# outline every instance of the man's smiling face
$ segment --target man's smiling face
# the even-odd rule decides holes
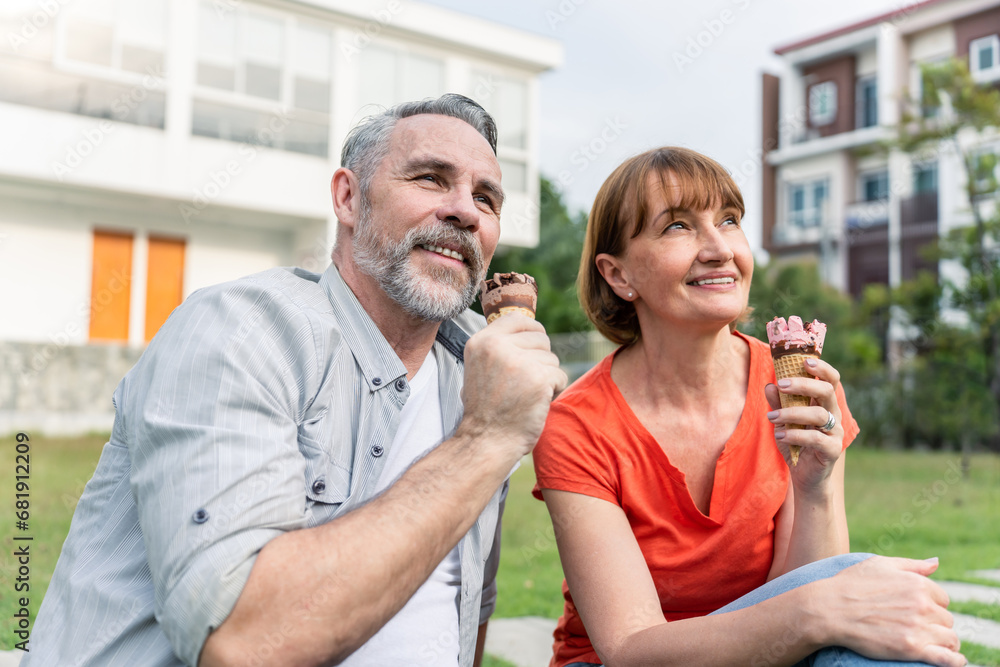
[[[375,171],[367,197],[363,196],[353,239],[353,259],[358,268],[374,278],[386,293],[411,315],[430,321],[443,321],[457,315],[471,304],[495,250],[500,234],[499,215],[503,200],[499,164],[487,140],[466,122],[449,116],[425,114],[399,119],[392,133],[389,152]]]

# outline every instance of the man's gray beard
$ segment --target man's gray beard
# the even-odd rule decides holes
[[[352,246],[354,263],[364,273],[372,277],[386,294],[410,315],[426,321],[442,322],[457,316],[470,306],[476,297],[486,271],[482,252],[472,233],[455,227],[446,222],[431,228],[413,228],[397,243],[381,236],[374,223],[370,206],[362,201],[359,219],[354,231]],[[447,268],[432,266],[422,273],[415,267],[411,257],[413,249],[422,244],[441,246],[457,246],[467,265],[463,281]]]

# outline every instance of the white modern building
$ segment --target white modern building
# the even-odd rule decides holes
[[[966,59],[976,80],[993,85],[1000,83],[1000,0],[926,0],[906,2],[895,11],[775,49],[785,65],[780,76],[763,75],[763,149],[767,158],[763,176],[763,245],[775,258],[818,258],[825,281],[857,297],[868,283],[896,285],[923,270],[948,273],[957,267],[927,259],[921,250],[940,236],[972,221],[962,165],[955,151],[944,145],[929,154],[913,158],[897,151],[876,150],[881,142],[894,137],[903,102],[919,98],[920,66],[954,57]],[[979,153],[1000,153],[1000,136],[977,137]]]
[[[538,240],[538,75],[562,62],[562,47],[553,40],[409,0],[4,0],[0,5],[0,313],[0,433],[32,428],[60,431],[110,427],[110,391],[171,310],[194,289],[276,266],[297,265],[321,272],[327,265],[336,227],[328,188],[344,137],[355,123],[380,106],[457,91],[480,101],[498,119],[500,157],[508,199],[502,218],[501,245],[533,246]]]

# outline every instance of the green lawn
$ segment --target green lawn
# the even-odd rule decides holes
[[[961,477],[958,456],[945,454],[885,452],[852,448],[848,456],[847,495],[853,550],[919,558],[938,556],[942,564],[935,578],[970,581],[967,571],[1000,567],[1000,456],[974,456],[968,481]],[[31,439],[31,487],[29,531],[17,531],[13,512],[0,512],[0,649],[12,649],[17,596],[13,593],[17,569],[12,559],[15,535],[32,535],[29,613],[34,619],[68,529],[75,505],[94,469],[106,436],[101,435],[75,439]],[[530,496],[535,477],[528,459],[513,476],[504,519],[503,546],[498,584],[498,618],[531,615],[556,618],[562,613],[561,568],[550,522],[543,503]],[[8,464],[0,468],[0,492],[11,499],[14,492],[14,437],[0,439]],[[978,665],[1000,667],[999,651],[972,646],[963,649]],[[957,605],[954,610],[990,618],[1000,615],[996,605]],[[503,662],[487,663],[499,667]]]
[[[1000,569],[1000,456],[980,455],[973,457],[968,480],[962,479],[959,456],[951,454],[911,453],[906,454],[859,449],[848,455],[846,495],[852,550],[916,558],[940,557],[940,567],[934,577],[939,579],[976,581],[966,573],[978,569]],[[988,585],[998,582],[980,581]]]
[[[973,456],[969,480],[962,479],[959,456],[946,454],[889,452],[851,448],[847,461],[847,507],[853,551],[868,551],[884,555],[923,558],[938,556],[941,564],[935,579],[977,581],[967,574],[968,570],[1000,568],[1000,457],[988,455]],[[513,475],[504,518],[503,546],[498,583],[497,617],[535,615],[556,618],[562,613],[561,569],[551,525],[543,504],[529,495],[535,479],[528,460]],[[970,661],[985,667],[1000,667],[1000,651],[971,645],[962,647]],[[962,607],[961,612],[986,617],[999,613],[997,606],[971,605]],[[993,586],[998,582],[978,581]]]
[[[28,530],[18,530],[15,525],[16,517],[12,511],[0,511],[0,629],[0,649],[11,649],[15,643],[13,614],[17,612],[19,598],[27,595],[32,623],[48,585],[71,521],[76,504],[95,468],[107,436],[99,435],[69,439],[38,439],[30,436],[29,467],[29,509]],[[0,495],[4,506],[13,507],[15,488],[15,437],[0,438],[4,464],[0,468]],[[13,558],[14,550],[25,544],[29,545],[30,561],[29,592],[16,592],[15,588],[19,565]],[[32,537],[31,542],[15,541],[14,535]]]
[[[847,468],[847,506],[853,550],[917,558],[939,557],[941,564],[935,579],[976,581],[965,573],[975,569],[1000,569],[1000,457],[987,455],[973,457],[970,480],[962,480],[958,456],[942,454],[886,452],[859,448],[849,452]],[[513,476],[504,519],[503,547],[498,585],[498,617],[534,615],[556,618],[562,613],[561,570],[552,528],[543,504],[529,495],[535,479],[527,460]]]

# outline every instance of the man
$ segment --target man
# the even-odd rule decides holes
[[[329,665],[473,665],[495,594],[499,523],[507,477],[541,432],[551,398],[567,383],[540,324],[522,316],[504,317],[485,329],[482,318],[467,311],[498,242],[502,193],[493,120],[481,107],[463,96],[446,95],[437,100],[401,105],[364,122],[349,135],[330,189],[340,225],[332,265],[322,276],[280,268],[196,292],[177,309],[115,392],[116,417],[111,439],[81,500],[35,628],[26,665]]]

